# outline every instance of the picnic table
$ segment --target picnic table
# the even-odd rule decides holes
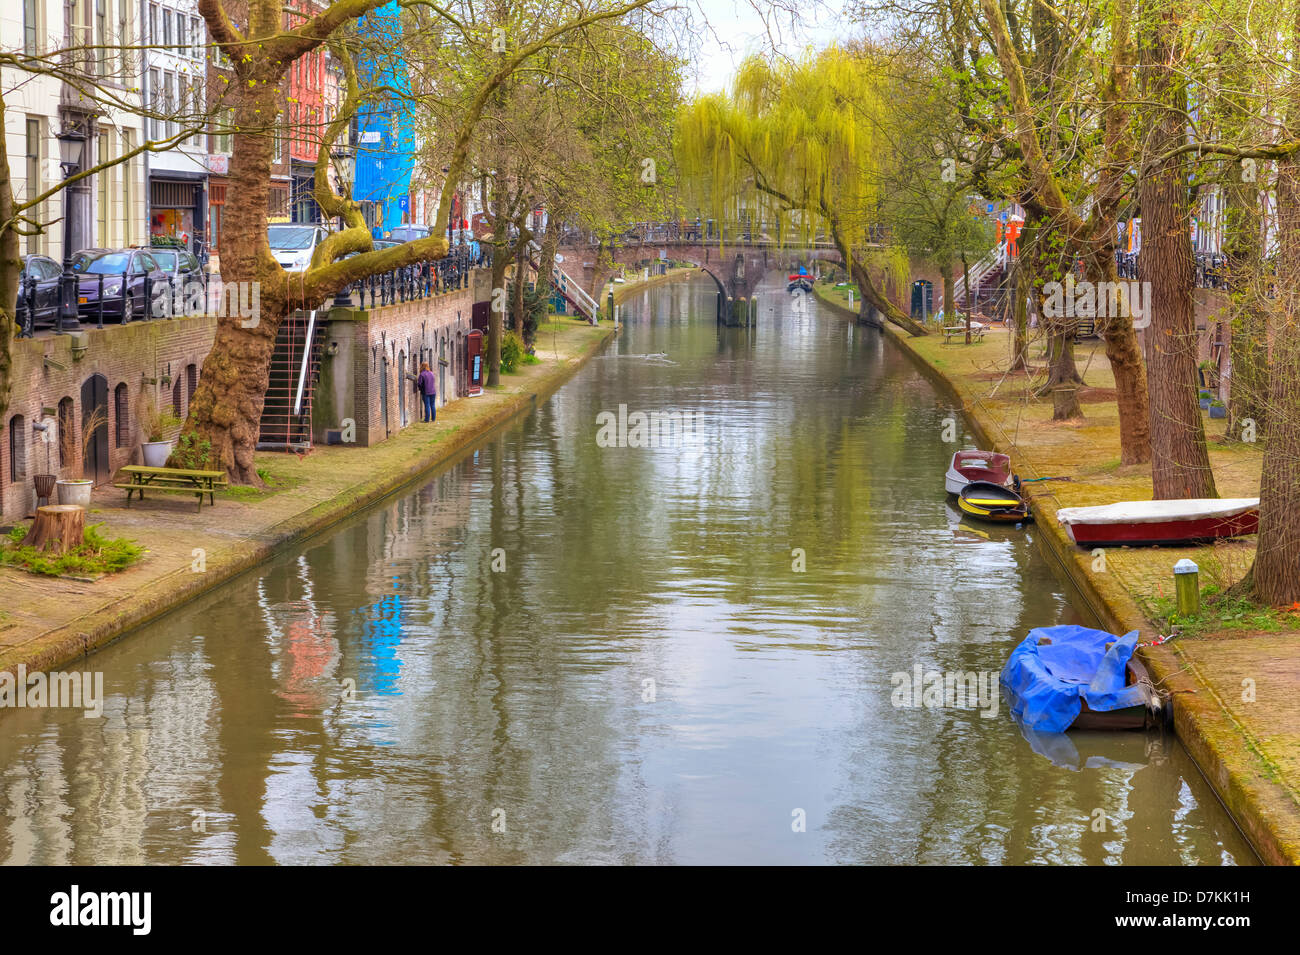
[[[943,326],[942,329],[945,344],[949,343],[951,338],[959,336],[964,337],[967,330],[965,323],[956,325]],[[974,343],[982,340],[986,327],[983,323],[972,321],[970,325],[971,338]]]
[[[227,486],[228,480],[225,471],[192,470],[138,465],[128,465],[119,469],[119,480],[123,474],[128,480],[116,482],[113,486],[127,490],[127,507],[130,503],[133,495],[138,493],[140,501],[144,499],[144,490],[195,494],[201,511],[204,493],[208,495],[210,505],[215,503],[213,493]]]

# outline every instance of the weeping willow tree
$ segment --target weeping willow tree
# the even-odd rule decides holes
[[[683,107],[674,148],[684,189],[694,180],[697,192],[710,196],[716,218],[723,219],[726,205],[733,201],[774,214],[783,225],[781,236],[806,241],[824,226],[861,293],[863,321],[871,307],[914,336],[927,332],[890,300],[869,266],[868,250],[874,249],[872,227],[878,225],[877,165],[871,133],[874,118],[883,108],[868,60],[836,46],[797,59],[750,57],[739,67],[731,92],[700,97]]]

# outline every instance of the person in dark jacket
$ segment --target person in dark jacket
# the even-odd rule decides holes
[[[423,399],[423,422],[432,422],[436,420],[436,379],[427,362],[421,364],[421,369],[416,382],[416,386]]]

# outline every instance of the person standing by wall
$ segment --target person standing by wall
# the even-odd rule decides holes
[[[423,413],[422,422],[429,423],[436,421],[436,400],[437,384],[436,379],[427,362],[421,364],[416,383],[417,389],[421,395],[423,403]]]

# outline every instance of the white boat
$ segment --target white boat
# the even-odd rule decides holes
[[[1081,546],[1114,545],[1183,545],[1257,533],[1259,498],[1243,499],[1192,499],[1119,502],[1101,506],[1061,508],[1056,516],[1074,542]]]
[[[1012,478],[1010,457],[1005,454],[981,451],[976,449],[968,449],[955,452],[945,476],[945,487],[948,494],[959,495],[968,484],[977,481],[987,482],[1002,486],[1008,486]]]

